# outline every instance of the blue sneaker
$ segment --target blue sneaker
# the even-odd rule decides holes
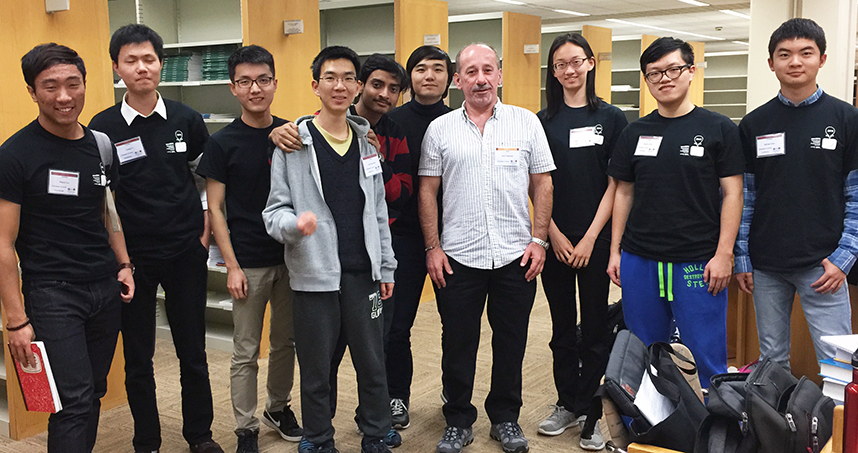
[[[297,448],[297,453],[314,453],[315,449],[315,445],[307,440],[306,438],[302,437],[299,444]]]
[[[394,448],[398,447],[402,445],[402,438],[400,434],[393,428],[391,428],[387,435],[386,435],[384,439],[384,443],[390,448]]]

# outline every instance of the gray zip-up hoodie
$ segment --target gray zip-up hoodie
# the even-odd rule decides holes
[[[271,165],[271,187],[266,207],[262,213],[268,235],[285,244],[285,263],[289,271],[291,288],[296,291],[323,292],[340,290],[341,264],[338,257],[336,226],[331,212],[324,199],[318,163],[307,121],[315,118],[311,115],[302,117],[297,121],[299,134],[303,143],[303,149],[289,154],[275,149]],[[365,241],[372,268],[372,279],[390,284],[394,280],[394,272],[397,265],[391,245],[384,185],[382,173],[367,177],[365,167],[361,164],[360,186],[364,194],[363,222]],[[366,136],[370,126],[366,120],[360,117],[348,116],[347,120],[360,146],[360,157],[377,156],[376,149],[367,142]],[[306,211],[312,211],[317,217],[317,229],[311,236],[304,236],[297,228],[297,216]]]

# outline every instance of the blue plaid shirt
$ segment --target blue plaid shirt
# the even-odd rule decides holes
[[[827,259],[848,275],[858,256],[858,171],[854,170],[848,174],[844,183],[844,193],[846,201],[846,206],[843,231],[838,246]],[[745,172],[743,188],[744,204],[740,226],[734,249],[735,258],[734,273],[752,272],[753,270],[748,249],[748,240],[755,202],[755,189],[754,174]],[[779,101],[788,106],[799,107],[812,104],[818,100],[824,92],[818,86],[816,92],[806,99],[796,104],[785,97],[779,91],[778,96]]]

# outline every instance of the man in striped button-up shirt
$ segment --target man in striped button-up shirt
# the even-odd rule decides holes
[[[493,365],[491,390],[484,405],[492,424],[491,435],[507,453],[528,451],[528,444],[517,422],[521,405],[521,366],[526,344],[528,321],[536,290],[535,278],[542,270],[552,203],[552,184],[549,172],[555,168],[547,141],[538,119],[531,111],[499,103],[496,92],[502,78],[496,52],[486,44],[473,44],[464,48],[456,58],[458,69],[453,79],[465,95],[463,107],[438,118],[430,124],[423,142],[419,172],[420,178],[419,207],[427,254],[427,266],[430,277],[438,288],[437,299],[443,326],[443,381],[447,402],[444,406],[447,428],[435,451],[442,453],[456,453],[473,440],[472,427],[478,412],[471,402],[482,312],[488,295],[488,317],[493,330]],[[437,196],[439,189],[444,193],[440,237]],[[528,192],[534,204],[534,221],[532,228],[528,208]]]

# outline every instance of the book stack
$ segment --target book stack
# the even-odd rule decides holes
[[[202,70],[202,80],[206,81],[225,80],[229,80],[227,63],[231,50],[229,47],[221,46],[208,46],[203,50],[201,72]]]
[[[161,78],[161,82],[183,82],[188,80],[188,64],[191,58],[191,54],[180,54],[178,55],[165,57],[162,65]]]
[[[851,359],[853,354],[858,348],[858,334],[851,335],[822,336],[821,340],[835,347],[836,353],[834,357],[820,361],[820,371],[819,375],[823,377],[823,393],[827,396],[831,397],[837,404],[843,404],[845,392],[845,387],[852,379],[852,370]]]

